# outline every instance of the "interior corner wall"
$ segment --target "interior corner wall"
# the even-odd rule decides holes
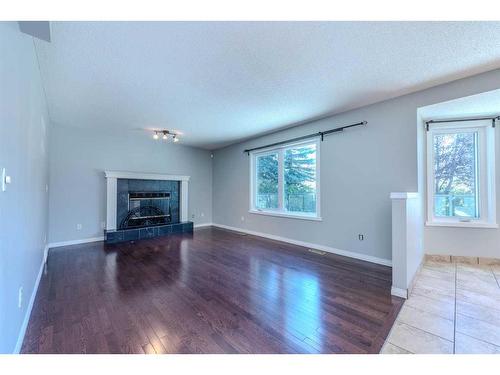
[[[112,131],[87,128],[75,128],[53,124],[50,138],[51,150],[50,155],[49,230],[49,240],[51,245],[61,243],[91,239],[103,239],[103,225],[106,220],[106,182],[103,171],[110,170],[185,175],[190,176],[189,187],[188,217],[196,225],[212,222],[212,161],[210,151],[153,139],[151,133],[136,131]],[[77,224],[81,224],[81,229],[77,230]]]
[[[13,180],[5,192],[0,191],[0,353],[11,353],[18,350],[27,321],[31,298],[34,294],[36,283],[42,269],[47,231],[48,213],[48,195],[45,190],[48,183],[48,145],[49,119],[40,75],[32,38],[20,32],[16,22],[0,22],[0,170],[4,167]],[[21,306],[18,307],[19,289],[23,287]]]
[[[288,129],[214,151],[213,190],[213,223],[329,247],[383,259],[391,259],[391,209],[390,192],[419,192],[416,115],[419,107],[497,89],[500,85],[500,69],[459,80],[336,115],[330,118]],[[357,127],[325,138],[321,145],[321,222],[253,214],[249,213],[249,158],[242,150],[356,122],[363,120],[369,121],[367,127]],[[498,234],[484,240],[481,235],[474,236],[475,248],[498,244]],[[364,234],[365,241],[358,241],[358,233]],[[430,251],[424,247],[425,253]]]

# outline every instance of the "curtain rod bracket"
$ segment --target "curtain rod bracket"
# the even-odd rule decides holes
[[[495,128],[496,126],[496,121],[499,120],[500,120],[500,116],[498,116],[492,119],[492,127]]]

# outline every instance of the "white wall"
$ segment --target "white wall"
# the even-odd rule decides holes
[[[415,192],[419,190],[417,167],[423,161],[417,157],[417,126],[423,126],[417,119],[417,109],[423,106],[500,88],[500,69],[482,74],[340,114],[328,119],[286,130],[217,150],[214,157],[214,222],[225,225],[322,245],[385,259],[391,259],[391,206],[389,196],[390,192]],[[360,121],[369,121],[366,128],[354,128],[343,133],[327,137],[321,146],[321,210],[323,221],[317,222],[249,214],[249,167],[248,156],[243,153],[244,149]],[[463,237],[474,238],[474,251],[479,255],[500,257],[500,249],[496,244],[500,243],[500,230],[490,230],[485,238],[480,234],[464,233]],[[445,251],[453,252],[458,244],[453,242]],[[358,233],[365,234],[365,241],[358,241]],[[447,236],[444,230],[440,235]]]
[[[0,192],[0,353],[10,353],[14,351],[18,337],[23,328],[23,323],[40,269],[43,260],[48,217],[48,195],[45,190],[48,179],[47,135],[49,122],[44,95],[32,38],[19,32],[17,22],[0,22],[0,168],[5,167],[13,179],[6,192]],[[18,308],[18,289],[23,286],[23,299],[21,308]]]
[[[186,175],[192,176],[189,183],[189,218],[196,224],[212,222],[212,160],[210,151],[184,146],[180,143],[176,144],[152,140],[152,134],[142,131],[115,132],[91,130],[52,125],[50,141],[51,146],[50,161],[50,202],[49,239],[51,244],[61,242],[92,238],[103,237],[103,230],[100,224],[106,220],[106,188],[104,170],[115,170]],[[77,224],[82,224],[82,229],[77,231]]]

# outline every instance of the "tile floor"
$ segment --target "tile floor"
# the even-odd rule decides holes
[[[401,354],[418,353],[422,354],[443,353],[449,354],[484,353],[493,353],[500,354],[500,265],[486,265],[428,261],[423,266],[417,277],[415,285],[409,298],[405,303],[381,351],[385,354]]]

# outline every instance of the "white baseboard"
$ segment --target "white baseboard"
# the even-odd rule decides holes
[[[44,250],[43,264],[46,264],[47,263],[49,248],[50,248],[48,244],[46,244]]]
[[[21,350],[25,335],[29,322],[32,310],[36,297],[39,285],[44,269],[45,265],[47,261],[49,247],[47,244],[44,249],[44,252],[41,265],[35,283],[25,314],[19,333],[17,342],[13,352],[13,354],[19,354]]]
[[[235,231],[257,236],[279,241],[288,243],[309,248],[320,250],[327,252],[352,258],[366,261],[387,266],[391,266],[392,264],[391,260],[380,258],[362,254],[344,250],[337,249],[332,247],[301,241],[279,236],[264,233],[225,225],[221,224],[213,223],[213,226],[221,228]]]
[[[104,236],[90,238],[74,240],[58,242],[50,243],[48,245],[49,248],[53,248],[65,246],[80,244],[95,242],[104,241]]]
[[[199,224],[195,224],[193,227],[194,229],[210,227],[210,226],[214,226],[214,224],[212,223],[201,223]]]
[[[404,289],[399,288],[392,286],[391,289],[391,295],[392,295],[406,299],[408,298],[408,291]]]
[[[416,283],[416,281],[421,270],[424,264],[424,262],[425,256],[422,256],[422,258],[418,267],[414,274],[410,283],[409,284],[407,292],[408,297],[410,296]]]

